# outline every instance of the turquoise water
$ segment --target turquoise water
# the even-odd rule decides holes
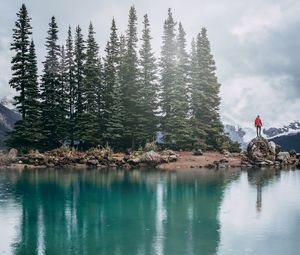
[[[0,170],[0,254],[13,254],[24,255],[45,254],[50,255],[60,254],[67,255],[86,254],[129,255],[164,254],[168,255],[215,254],[300,254],[300,170],[280,171],[271,170],[253,171],[228,171],[200,170],[179,172],[132,171],[66,170],[25,170],[24,171]]]

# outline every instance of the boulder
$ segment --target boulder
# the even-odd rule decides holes
[[[247,157],[252,161],[255,163],[256,162],[260,162],[265,160],[263,159],[272,160],[272,162],[275,158],[276,154],[276,146],[274,149],[274,145],[273,143],[269,143],[265,138],[261,137],[257,137],[251,141],[248,145],[247,150]]]
[[[155,165],[160,163],[161,162],[161,158],[160,154],[159,154],[153,150],[149,150],[151,151],[146,152],[140,156],[140,160],[139,161],[143,163],[152,164],[154,164]]]
[[[202,156],[203,155],[203,151],[200,149],[195,150],[193,151],[193,155],[198,156]]]
[[[288,162],[288,161],[290,157],[290,156],[289,152],[279,152],[277,155],[276,160],[282,162]]]
[[[295,150],[290,150],[289,153],[291,157],[296,157],[297,153]]]
[[[87,160],[86,164],[90,166],[97,166],[99,163],[100,162],[96,159],[91,159]]]
[[[13,148],[11,149],[10,149],[7,155],[7,158],[11,161],[15,161],[17,158],[18,154],[18,150]]]
[[[276,150],[276,146],[275,142],[271,141],[269,142],[270,148],[271,148],[274,155],[277,154]]]

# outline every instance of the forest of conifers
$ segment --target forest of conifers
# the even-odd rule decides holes
[[[22,117],[8,137],[8,146],[26,150],[33,149],[48,150],[67,144],[82,149],[108,145],[117,150],[142,147],[148,141],[155,141],[158,132],[162,134],[164,147],[175,149],[228,149],[233,144],[224,133],[219,112],[220,101],[219,92],[220,85],[217,80],[215,63],[211,51],[206,29],[202,28],[192,41],[187,45],[185,32],[182,24],[175,21],[169,8],[164,24],[160,57],[156,59],[151,44],[151,35],[150,24],[147,14],[143,18],[143,28],[140,39],[137,32],[137,13],[134,7],[130,8],[127,29],[124,34],[120,34],[114,19],[112,21],[110,35],[105,48],[104,56],[99,56],[99,46],[95,39],[95,32],[92,23],[90,23],[87,36],[83,35],[79,25],[74,29],[69,27],[65,45],[58,45],[59,31],[55,17],[51,18],[45,44],[46,54],[43,63],[43,69],[39,75],[33,34],[29,15],[24,3],[18,12],[13,34],[11,49],[13,53],[10,86],[16,90],[15,103]]]

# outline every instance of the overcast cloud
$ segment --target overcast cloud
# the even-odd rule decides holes
[[[280,126],[299,119],[300,105],[300,75],[299,71],[300,63],[300,2],[296,0],[253,0],[249,1],[233,0],[194,0],[176,1],[166,0],[162,1],[156,0],[149,1],[143,0],[83,0],[29,0],[25,1],[13,0],[0,0],[0,97],[13,95],[13,90],[9,88],[8,81],[11,75],[10,66],[11,53],[9,50],[12,31],[18,10],[23,2],[26,4],[32,21],[34,39],[36,44],[39,63],[43,62],[45,38],[51,16],[55,15],[59,24],[61,44],[65,41],[66,32],[69,25],[74,27],[79,23],[86,34],[89,21],[93,22],[102,53],[109,35],[109,31],[112,17],[115,17],[120,33],[126,29],[128,12],[130,6],[134,4],[137,9],[140,29],[142,16],[147,13],[150,19],[153,39],[153,46],[158,56],[160,51],[163,22],[167,15],[167,9],[171,6],[175,20],[181,21],[187,33],[189,42],[200,31],[202,26],[207,27],[212,49],[217,65],[217,73],[221,87],[221,115],[224,122],[244,127],[251,126],[254,118],[257,114],[261,115],[267,126]]]

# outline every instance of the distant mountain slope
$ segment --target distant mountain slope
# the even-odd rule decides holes
[[[263,129],[263,134],[269,139],[270,139],[281,136],[285,136],[291,134],[295,134],[299,132],[300,132],[300,123],[299,121],[295,121],[287,125],[280,128],[278,128],[272,127],[267,129]]]
[[[234,127],[236,126],[226,124],[224,127],[224,132],[228,134],[231,140],[237,142],[241,145],[241,149],[245,149],[247,145],[244,139],[244,137],[246,133],[243,129],[239,127]]]
[[[6,134],[8,131],[12,130],[16,121],[20,120],[20,115],[11,110],[4,106],[5,105],[0,104],[0,149],[2,149],[5,147],[5,143],[4,142]]]
[[[299,132],[295,134],[282,135],[268,140],[271,140],[282,147],[282,150],[287,151],[293,150],[293,149],[300,153],[300,132]]]

